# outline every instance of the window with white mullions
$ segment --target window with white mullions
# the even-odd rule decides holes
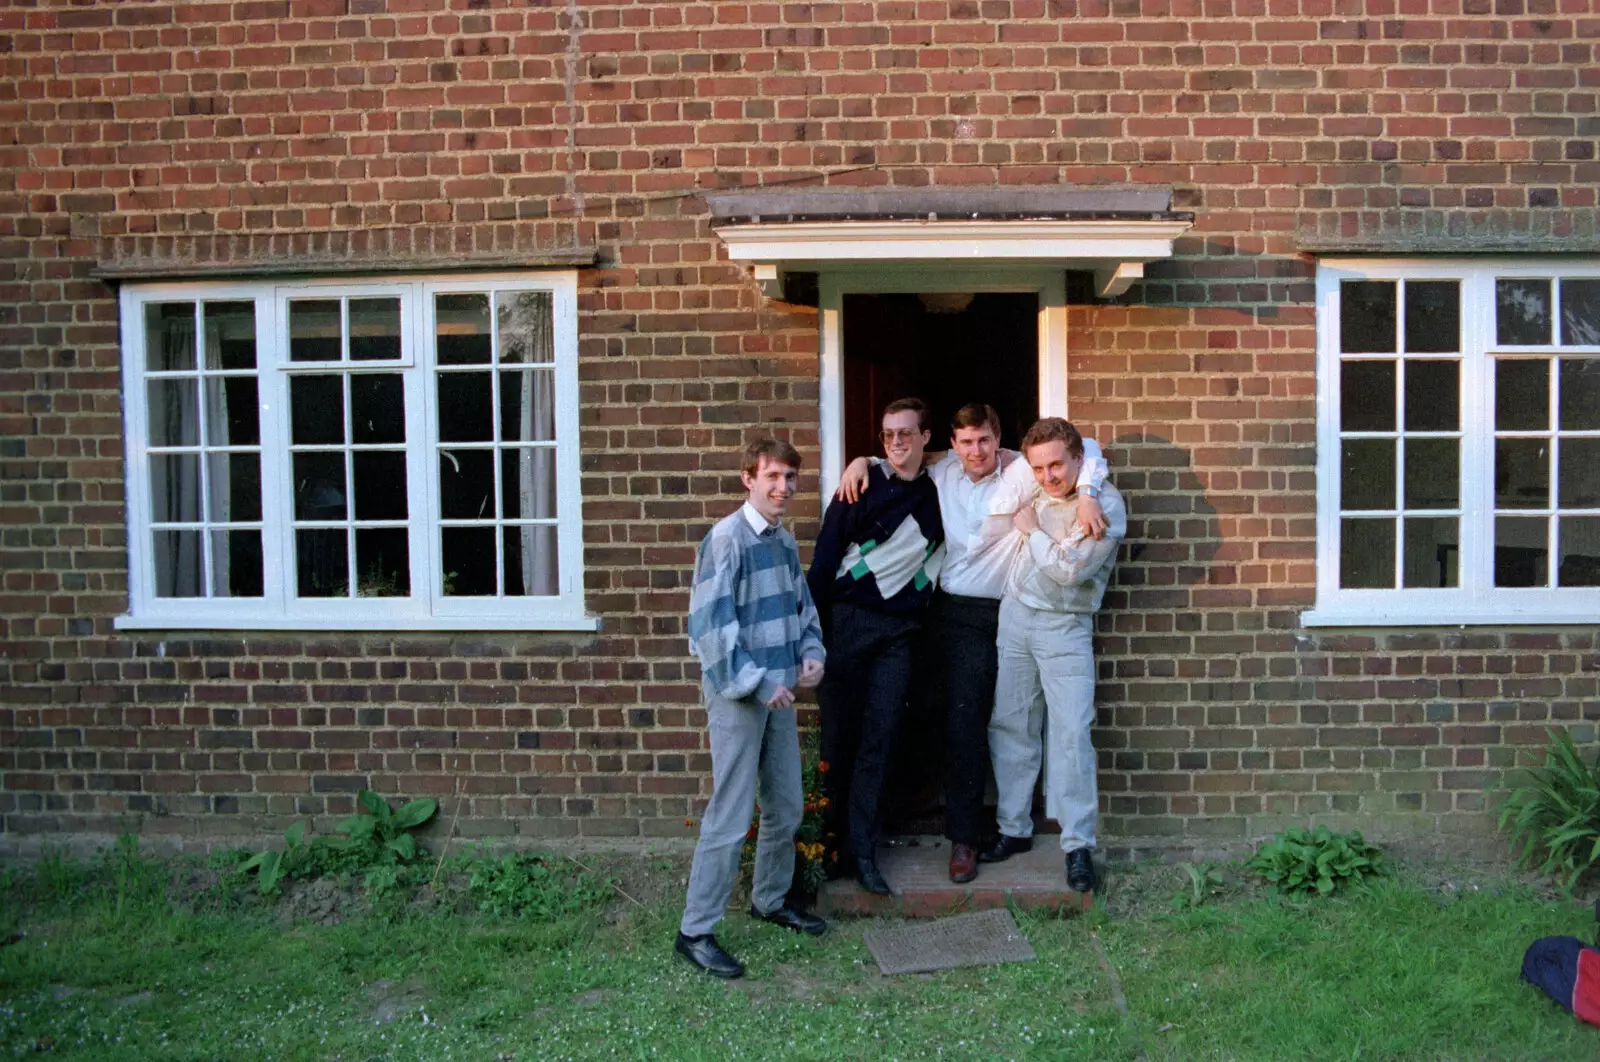
[[[168,598],[261,597],[263,593],[261,466],[254,304],[247,301],[189,301],[145,303],[143,318],[147,371],[145,375],[145,449],[150,496],[150,537],[155,597]]]
[[[121,293],[129,532],[129,613],[117,626],[148,629],[411,630],[594,630],[583,601],[578,463],[577,283],[572,271],[442,276],[128,283]]]
[[[288,299],[290,442],[293,508],[295,592],[301,598],[409,597],[411,588],[405,387],[401,372],[372,371],[374,366],[403,359],[399,297]],[[337,371],[310,371],[314,362]]]
[[[434,299],[440,515],[441,592],[448,597],[499,597],[550,596],[559,593],[559,568],[556,451],[555,369],[552,298],[548,291],[491,291],[439,292]]]
[[[1460,457],[1460,296],[1458,280],[1342,281],[1340,343],[1340,586],[1349,588],[1454,587],[1459,583]]]
[[[1600,610],[1600,260],[1530,259],[1324,261],[1319,267],[1318,606],[1302,618],[1309,624],[1590,622]]]
[[[1600,357],[1575,357],[1554,351],[1546,353],[1495,353],[1494,580],[1496,587],[1600,587]],[[1551,347],[1558,320],[1560,347],[1600,346],[1600,279],[1564,278],[1519,278],[1496,281],[1496,343],[1511,347]]]

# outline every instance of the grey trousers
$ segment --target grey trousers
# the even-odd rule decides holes
[[[693,860],[680,932],[689,937],[711,933],[726,911],[739,871],[741,852],[757,798],[761,812],[752,893],[753,905],[764,914],[781,907],[792,884],[795,862],[794,838],[803,814],[802,779],[795,710],[773,710],[753,699],[730,701],[705,690],[712,757],[714,792],[703,817]]]
[[[1031,801],[1045,748],[1046,814],[1060,822],[1063,851],[1095,846],[1098,811],[1096,760],[1090,733],[1094,717],[1094,667],[1092,649],[1092,615],[1036,611],[1007,596],[1001,603],[997,636],[998,664],[994,712],[989,727],[990,754],[998,793],[997,819],[1000,833],[1019,838],[1032,836]]]

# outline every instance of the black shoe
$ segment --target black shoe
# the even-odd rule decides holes
[[[1085,847],[1072,850],[1065,856],[1066,880],[1070,889],[1080,894],[1092,893],[1098,885],[1090,848]]]
[[[891,889],[877,867],[874,860],[862,858],[857,860],[857,879],[862,888],[871,893],[878,895],[891,895]]]
[[[825,932],[827,924],[824,919],[786,904],[769,913],[762,914],[752,905],[749,913],[752,918],[767,922],[797,932],[813,936],[820,936]]]
[[[1032,837],[1021,838],[1000,834],[993,845],[979,853],[978,860],[982,863],[993,863],[1004,862],[1014,855],[1032,851]]]
[[[690,938],[680,932],[676,937],[675,950],[696,967],[716,977],[735,980],[743,975],[744,969],[741,963],[721,948],[712,933]]]

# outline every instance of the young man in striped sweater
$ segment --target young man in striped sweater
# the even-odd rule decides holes
[[[744,967],[719,946],[712,932],[726,911],[739,870],[740,856],[758,791],[761,811],[750,916],[799,932],[818,936],[826,929],[824,920],[787,905],[795,861],[794,837],[803,815],[803,792],[793,690],[817,686],[823,675],[824,650],[818,615],[801,568],[795,538],[779,523],[795,491],[800,457],[788,442],[765,438],[747,446],[741,478],[748,497],[740,509],[718,522],[699,545],[688,620],[690,650],[700,663],[710,734],[714,792],[702,818],[676,950],[694,965],[717,977],[741,977]]]

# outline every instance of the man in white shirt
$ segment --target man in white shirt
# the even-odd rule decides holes
[[[981,805],[990,764],[987,735],[996,691],[998,616],[1007,573],[1019,542],[985,535],[985,521],[993,511],[1013,512],[1036,488],[1028,464],[1015,453],[999,448],[1000,424],[997,412],[988,404],[972,403],[959,410],[951,422],[951,450],[930,456],[929,472],[938,490],[947,553],[927,621],[934,689],[942,689],[947,705],[945,784],[946,835],[952,843],[950,878],[961,884],[976,879],[984,825]],[[1078,509],[1082,532],[1092,538],[1104,533],[1106,524],[1094,499],[1106,478],[1106,464],[1094,440],[1084,440],[1085,454],[1078,489],[1082,502]],[[840,494],[850,501],[866,484],[869,462],[863,458],[852,462],[841,479]]]
[[[989,750],[997,783],[999,839],[982,857],[995,862],[1031,847],[1033,789],[1044,757],[1046,814],[1060,823],[1068,886],[1083,896],[1094,892],[1096,882],[1092,859],[1098,815],[1095,754],[1090,733],[1094,718],[1093,614],[1101,604],[1127,525],[1126,507],[1117,489],[1107,482],[1101,486],[1099,503],[1108,526],[1102,538],[1087,537],[1078,525],[1083,500],[1077,486],[1087,447],[1074,427],[1059,417],[1038,420],[1023,440],[1023,452],[1037,488],[1011,514],[1004,511],[1009,500],[996,505],[985,525],[985,539],[999,546],[1009,542],[1011,560],[999,614],[998,673],[993,714],[988,728]],[[1040,743],[1048,740],[1048,757]]]

